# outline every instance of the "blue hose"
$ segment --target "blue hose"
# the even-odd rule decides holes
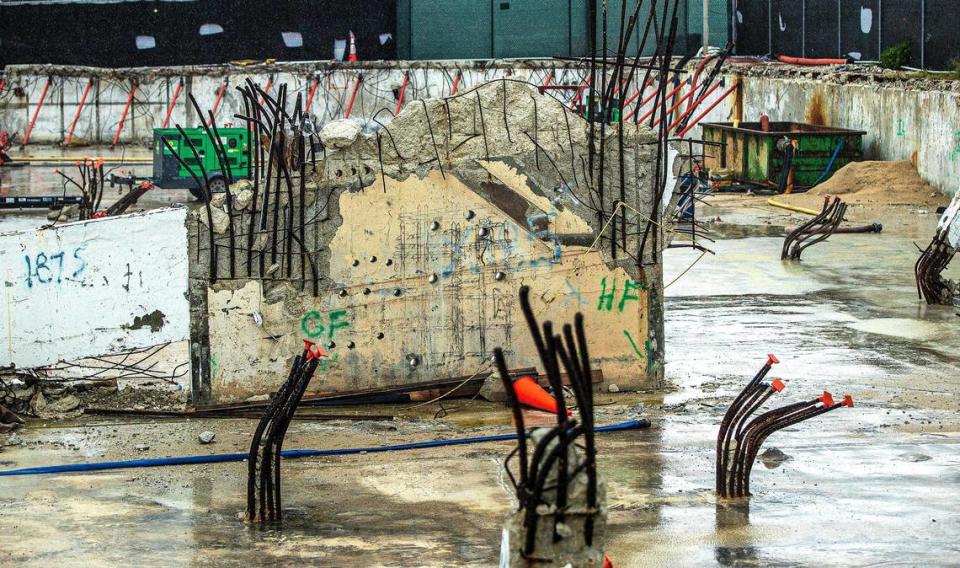
[[[0,471],[0,476],[13,476],[97,471],[134,468],[232,462],[243,461],[249,457],[248,453],[221,454],[118,461],[47,466],[6,470]],[[511,440],[518,436],[514,433],[497,435],[440,440],[383,446],[319,450],[287,450],[280,452],[283,458],[292,458],[341,455],[409,450],[417,449]],[[627,421],[605,426],[595,427],[595,432],[600,433],[650,427],[649,421],[642,419]]]
[[[821,175],[810,187],[814,187],[820,183],[829,173],[844,143],[844,139],[841,138],[838,142],[832,156],[825,169]]]

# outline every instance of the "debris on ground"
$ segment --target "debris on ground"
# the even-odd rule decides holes
[[[762,452],[759,456],[760,461],[769,469],[773,469],[780,466],[784,462],[791,459],[791,457],[778,448],[772,447],[774,448],[769,448]]]
[[[198,439],[201,444],[209,444],[213,442],[216,436],[215,432],[209,431],[204,431],[199,434]]]

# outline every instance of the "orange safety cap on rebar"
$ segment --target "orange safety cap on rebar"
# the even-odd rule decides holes
[[[771,384],[771,388],[776,392],[780,392],[785,389],[785,385],[780,378],[775,378]]]
[[[841,403],[842,406],[849,407],[851,408],[854,407],[854,401],[851,395],[847,394],[848,395],[845,395]]]
[[[779,364],[780,362],[778,358],[773,354],[771,353],[772,354],[768,354],[768,358],[767,363],[768,366],[772,366],[774,364]]]
[[[604,557],[603,568],[615,568],[614,565],[610,559],[609,556],[605,555]]]
[[[826,407],[831,407],[835,405],[835,402],[832,396],[832,394],[825,390],[819,399],[821,400]]]
[[[530,376],[522,376],[514,382],[514,388],[519,403],[534,408],[554,413],[558,413],[558,404],[556,398],[551,395],[545,390]],[[567,416],[572,414],[571,410],[567,410]]]

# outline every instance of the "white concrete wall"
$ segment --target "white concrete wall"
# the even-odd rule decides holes
[[[3,308],[0,314],[0,366],[14,365],[20,368],[32,368],[62,361],[110,354],[187,339],[189,335],[189,306],[186,298],[188,266],[184,208],[167,208],[148,212],[67,224],[51,228],[0,234],[0,276],[3,282]],[[135,321],[146,316],[147,322]]]
[[[742,77],[743,95],[743,121],[755,122],[763,112],[773,121],[807,122],[814,104],[823,112],[826,125],[868,132],[863,140],[864,158],[872,160],[912,160],[916,164],[919,174],[932,185],[950,195],[956,194],[960,171],[960,93],[947,91],[906,89],[875,84],[837,84],[807,79],[780,79],[765,77]],[[731,121],[734,98],[732,94],[704,118],[704,122]],[[726,76],[727,85],[731,85],[736,76]],[[690,132],[696,138],[700,137],[699,127]]]
[[[287,83],[290,108],[300,93],[304,102],[316,78],[320,80],[309,110],[321,124],[343,117],[358,75],[363,76],[350,117],[369,121],[379,110],[377,121],[390,122],[397,100],[393,91],[402,84],[405,71],[410,74],[403,101],[450,95],[458,69],[463,74],[457,92],[463,92],[483,81],[509,75],[540,84],[553,69],[546,61],[526,66],[520,62],[480,68],[475,62],[445,61],[419,65],[414,69],[392,64],[375,63],[348,68],[327,63],[263,66],[253,68],[229,67],[214,70],[198,68],[166,69],[162,74],[147,68],[125,71],[123,78],[107,69],[71,69],[69,73],[57,75],[55,70],[11,66],[6,69],[6,84],[0,95],[0,123],[11,132],[25,133],[51,73],[52,81],[30,138],[30,143],[57,144],[63,141],[74,119],[79,101],[91,75],[95,79],[78,120],[73,139],[75,143],[110,144],[114,137],[133,82],[137,82],[137,90],[120,137],[121,144],[152,139],[152,128],[161,126],[180,79],[184,79],[184,87],[177,100],[168,126],[198,126],[197,118],[187,95],[192,92],[204,114],[213,107],[219,91],[226,80],[227,88],[216,114],[218,125],[241,124],[233,115],[245,113],[243,100],[236,88],[249,78],[263,89],[271,82],[270,94],[275,97],[280,85]],[[554,83],[581,84],[586,72],[582,69],[565,69],[561,63],[555,73]],[[23,97],[16,96],[16,88],[22,89]]]

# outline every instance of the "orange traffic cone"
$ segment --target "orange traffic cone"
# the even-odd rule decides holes
[[[514,382],[514,387],[518,401],[521,404],[556,414],[558,411],[558,404],[556,399],[548,393],[530,376],[522,376]],[[568,416],[572,414],[571,410],[567,410]]]
[[[348,62],[354,62],[358,61],[356,46],[355,37],[354,33],[351,30],[349,33],[349,47]]]

